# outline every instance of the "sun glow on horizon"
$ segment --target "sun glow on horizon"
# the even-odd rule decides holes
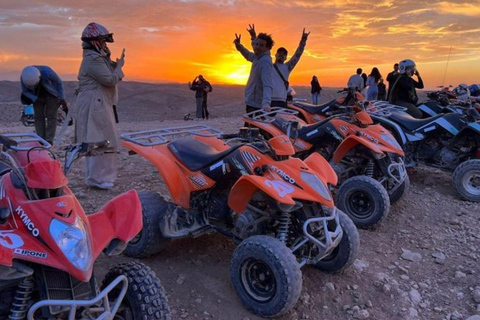
[[[427,86],[432,88],[444,82],[451,84],[480,82],[480,59],[477,35],[480,28],[480,0],[440,1],[431,0],[421,1],[405,0],[401,4],[387,0],[377,3],[370,0],[329,1],[323,0],[294,0],[287,2],[272,0],[227,0],[223,1],[207,0],[174,1],[162,0],[145,0],[141,7],[136,2],[121,0],[113,7],[108,3],[97,2],[91,11],[83,2],[64,0],[60,8],[57,1],[47,0],[33,4],[20,0],[5,0],[0,3],[0,38],[2,42],[0,53],[0,79],[17,80],[23,67],[29,64],[48,65],[70,81],[78,71],[81,58],[80,34],[87,23],[94,21],[102,23],[114,34],[115,43],[111,44],[112,56],[118,56],[122,48],[126,48],[125,80],[186,83],[200,73],[213,83],[244,85],[247,81],[251,66],[235,49],[232,43],[235,33],[242,33],[242,44],[250,48],[247,28],[249,23],[255,23],[257,31],[271,33],[275,41],[272,56],[279,46],[287,47],[290,58],[295,51],[303,28],[311,32],[304,54],[289,78],[292,85],[309,85],[312,75],[317,75],[322,86],[343,87],[349,77],[360,66],[368,75],[373,67],[378,67],[385,78],[394,63],[407,58],[415,60]],[[255,21],[248,21],[254,12],[263,14]]]

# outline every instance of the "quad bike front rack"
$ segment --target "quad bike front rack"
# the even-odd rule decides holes
[[[244,114],[244,118],[266,123],[271,123],[275,120],[275,116],[280,114],[283,115],[290,115],[294,116],[298,114],[298,111],[295,110],[278,107],[273,107],[269,110],[271,111],[265,111],[267,110],[260,109]]]
[[[186,126],[165,128],[127,133],[121,134],[121,139],[143,146],[153,146],[163,144],[176,139],[196,135],[206,137],[218,137],[223,134],[223,132],[213,127],[202,125],[194,125],[190,126]]]
[[[77,319],[84,320],[113,320],[119,308],[124,297],[125,297],[128,286],[128,280],[124,275],[120,275],[94,298],[90,300],[46,300],[35,303],[29,310],[27,316],[27,320],[34,320],[35,312],[44,307],[66,307],[70,309],[67,320],[73,320]],[[121,283],[121,289],[115,301],[111,304],[108,298],[108,294],[113,290],[117,288]],[[78,308],[82,308],[82,317],[80,318],[76,317],[76,313]],[[98,316],[94,318],[91,314],[98,314]],[[84,316],[86,310],[88,317]],[[102,300],[103,304],[99,304]]]

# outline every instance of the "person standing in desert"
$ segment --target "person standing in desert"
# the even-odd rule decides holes
[[[108,140],[116,152],[119,143],[113,107],[118,102],[117,85],[124,76],[122,69],[125,62],[125,50],[124,48],[121,57],[114,62],[110,58],[110,51],[106,43],[113,43],[113,34],[108,32],[106,28],[98,23],[92,22],[86,26],[82,34],[83,57],[78,76],[79,81],[75,106],[75,143]],[[114,185],[117,175],[117,158],[116,153],[112,153],[86,158],[86,182],[88,186],[101,189],[111,189]]]
[[[195,91],[196,105],[196,119],[194,120],[208,119],[207,98],[208,93],[212,92],[213,89],[210,83],[201,75],[199,75],[190,83],[189,81],[188,85],[191,90]]]
[[[273,68],[272,60],[270,55],[270,51],[274,43],[270,35],[260,32],[252,44],[254,52],[251,52],[241,44],[241,35],[235,34],[235,39],[233,42],[236,48],[244,57],[248,61],[252,62],[249,78],[245,90],[245,96],[246,112],[249,113],[261,109],[270,110],[270,106],[272,98],[273,84],[272,78]]]

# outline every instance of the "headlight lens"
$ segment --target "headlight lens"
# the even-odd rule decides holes
[[[57,219],[53,219],[50,225],[49,230],[50,234],[69,261],[77,268],[83,271],[87,271],[91,267],[92,261],[92,257],[90,245],[85,225],[81,219],[77,218],[74,225],[67,224]]]
[[[389,134],[382,132],[380,135],[382,139],[383,140],[387,142],[392,145],[398,149],[402,149],[401,147],[394,137],[390,134]]]
[[[314,174],[308,172],[302,171],[301,174],[301,179],[305,182],[317,192],[321,196],[329,201],[333,201],[331,195],[329,191],[323,182]]]

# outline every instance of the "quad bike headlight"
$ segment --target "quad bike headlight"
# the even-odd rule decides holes
[[[333,201],[330,193],[328,189],[324,183],[314,174],[308,172],[302,171],[301,174],[301,179],[316,191],[321,196],[329,201]]]
[[[398,149],[402,150],[401,146],[399,144],[395,138],[390,134],[388,134],[383,132],[382,131],[380,135],[382,139],[383,140],[388,143],[392,145]]]
[[[78,217],[73,225],[68,224],[56,219],[53,219],[50,225],[49,230],[50,234],[69,261],[77,268],[83,271],[87,271],[91,267],[92,261],[92,256],[90,243],[84,222],[80,219]]]

